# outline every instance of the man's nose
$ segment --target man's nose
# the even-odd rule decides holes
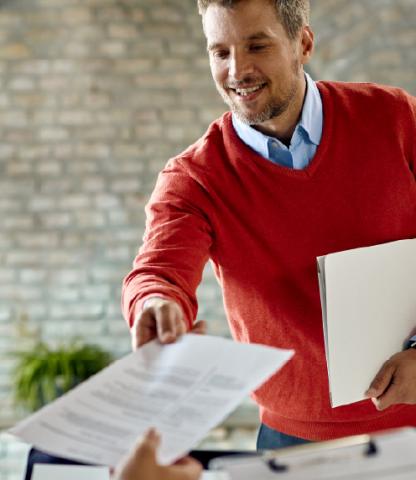
[[[244,79],[248,74],[252,73],[253,68],[250,60],[247,55],[235,53],[230,55],[229,64],[229,69],[228,73],[231,80],[240,81]]]

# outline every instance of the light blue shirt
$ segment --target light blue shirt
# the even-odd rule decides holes
[[[305,74],[307,85],[306,93],[301,117],[293,133],[289,148],[276,138],[265,135],[249,125],[245,124],[233,114],[232,117],[233,126],[237,134],[242,141],[262,156],[267,159],[275,163],[289,168],[300,169],[304,169],[311,161],[321,140],[323,124],[323,110],[321,97],[318,89],[315,83],[308,74]]]

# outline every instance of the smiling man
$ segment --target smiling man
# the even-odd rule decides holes
[[[367,392],[368,400],[334,409],[330,405],[315,257],[338,251],[416,236],[416,99],[399,89],[374,85],[313,81],[302,68],[312,56],[314,37],[309,24],[309,0],[198,0],[211,70],[218,91],[231,110],[210,125],[205,135],[183,153],[170,160],[160,175],[147,208],[147,223],[144,242],[134,262],[134,268],[124,281],[123,310],[130,327],[135,348],[156,337],[167,344],[188,330],[201,331],[202,326],[195,322],[197,305],[195,293],[205,264],[210,258],[223,291],[225,309],[232,334],[237,341],[260,343],[297,350],[292,361],[253,394],[260,410],[259,448],[275,448],[311,440],[322,440],[407,425],[416,425],[416,348],[398,353],[384,364]]]

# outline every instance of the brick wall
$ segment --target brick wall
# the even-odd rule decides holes
[[[9,353],[26,345],[25,335],[29,331],[53,342],[81,335],[120,354],[129,350],[128,332],[120,316],[119,301],[121,279],[129,269],[142,235],[144,223],[143,208],[159,171],[168,158],[195,140],[224,108],[211,83],[200,24],[193,0],[5,0],[0,5],[0,213],[1,217],[0,242],[0,425],[10,423],[16,415],[11,403],[9,375],[14,362]],[[416,11],[413,0],[314,0],[313,24],[317,33],[317,48],[311,70],[317,78],[368,80],[400,85],[415,93],[416,41]],[[209,318],[211,333],[226,334],[220,294],[211,271],[207,268],[203,285],[199,290],[201,318]]]
[[[29,330],[52,342],[80,335],[120,354],[129,350],[128,332],[119,312],[121,279],[128,271],[143,233],[144,221],[143,209],[158,172],[169,157],[196,139],[223,109],[212,86],[204,53],[204,44],[193,0],[160,1],[74,0],[15,0],[0,3],[0,211],[2,227],[0,233],[0,425],[13,418],[8,377],[14,361],[6,354],[22,346],[22,335]],[[215,295],[209,285],[202,296],[222,314]]]

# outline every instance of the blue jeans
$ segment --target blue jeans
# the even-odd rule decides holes
[[[257,450],[266,450],[282,448],[308,443],[312,442],[311,441],[297,437],[288,435],[275,430],[269,427],[264,424],[261,424],[258,434],[257,439]]]

